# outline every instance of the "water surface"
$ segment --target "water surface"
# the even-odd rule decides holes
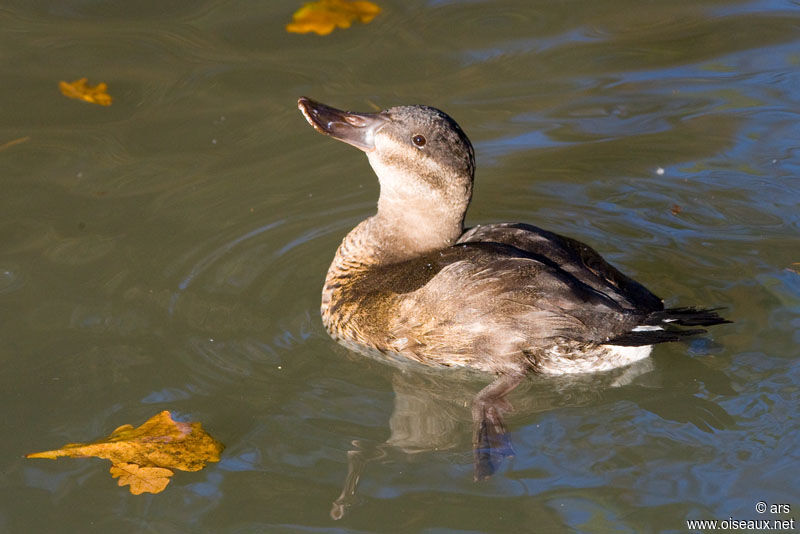
[[[27,0],[0,5],[0,186],[0,400],[4,407],[0,532],[353,532],[686,531],[686,519],[789,519],[800,506],[798,477],[800,344],[800,13],[796,1],[727,1],[674,2],[385,1],[375,21],[323,37],[287,34],[283,29],[299,2],[119,2]],[[517,455],[489,482],[472,483],[468,400],[487,380],[401,370],[348,352],[328,339],[318,316],[319,295],[327,266],[343,234],[374,210],[378,186],[362,153],[313,133],[294,106],[300,94],[352,110],[422,102],[444,109],[460,123],[476,145],[478,174],[469,224],[511,220],[533,223],[585,241],[673,305],[721,305],[734,321],[688,343],[659,346],[650,360],[624,372],[572,380],[532,379],[511,396],[515,410],[508,420]],[[178,473],[163,494],[133,497],[108,477],[108,463],[100,460],[25,461],[22,454],[100,437],[124,423],[138,424],[162,409],[202,424],[227,446],[221,462],[196,473]],[[107,109],[65,99],[56,83],[83,77],[108,83],[115,103]],[[348,476],[348,453],[366,461],[356,495],[339,522],[328,515]],[[756,502],[791,504],[790,515],[757,514]]]

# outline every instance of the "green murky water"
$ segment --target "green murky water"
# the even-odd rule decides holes
[[[800,389],[800,188],[800,4],[790,1],[595,2],[380,1],[383,11],[373,22],[323,37],[287,34],[283,28],[300,2],[26,1],[0,4],[0,382],[4,435],[0,449],[0,532],[423,532],[686,531],[689,519],[791,519],[800,508],[798,408]],[[347,352],[328,339],[317,316],[321,283],[336,246],[348,229],[373,212],[378,187],[363,154],[313,133],[294,107],[299,94],[352,110],[422,102],[442,108],[458,120],[475,144],[479,171],[469,223],[523,220],[584,240],[673,305],[720,305],[734,322],[690,343],[659,346],[650,360],[623,373],[568,380],[533,379],[511,397],[515,410],[508,420],[517,455],[491,481],[472,483],[468,398],[485,383],[456,376],[407,373]],[[198,420],[227,447],[221,462],[197,473],[178,473],[164,494],[136,497],[117,487],[101,460],[25,460],[22,454],[98,437],[125,423],[137,424],[166,408],[184,420]],[[107,109],[63,98],[56,83],[83,77],[108,83],[115,103]],[[358,489],[343,520],[328,515],[348,476],[348,455],[364,462]],[[790,504],[789,514],[758,514],[758,502]]]

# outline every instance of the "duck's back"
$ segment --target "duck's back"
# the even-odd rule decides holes
[[[479,225],[467,230],[457,243],[486,242],[494,242],[509,245],[539,257],[541,261],[546,262],[563,270],[594,289],[603,293],[625,308],[646,312],[663,310],[663,301],[639,283],[622,273],[610,264],[596,251],[582,242],[525,223],[497,223],[486,225]]]

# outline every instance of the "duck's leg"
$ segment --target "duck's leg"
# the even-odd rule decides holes
[[[386,453],[382,446],[374,447],[365,450],[357,439],[352,442],[356,450],[351,450],[347,452],[348,467],[348,471],[341,494],[333,503],[330,513],[331,518],[335,520],[340,520],[345,515],[348,508],[357,502],[356,491],[360,477],[367,463],[385,457]]]
[[[506,431],[502,416],[504,412],[512,410],[505,396],[521,383],[524,375],[518,373],[501,375],[477,394],[472,405],[473,433],[474,468],[474,480],[482,480],[488,478],[495,472],[496,468],[503,459],[514,455],[514,451]]]

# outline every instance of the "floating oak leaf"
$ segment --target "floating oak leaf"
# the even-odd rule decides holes
[[[292,22],[286,25],[286,31],[296,33],[302,33],[315,32],[320,35],[326,35],[332,32],[336,27],[345,28],[350,27],[353,21],[357,19],[363,23],[368,23],[381,12],[381,8],[374,3],[364,0],[320,0],[304,4],[298,11],[294,13]]]
[[[40,458],[55,459],[62,456],[75,457],[88,457],[93,456],[108,459],[113,463],[112,476],[115,472],[114,468],[125,470],[125,465],[134,464],[139,468],[163,468],[196,471],[202,469],[209,462],[219,461],[220,454],[224,446],[205,432],[199,422],[185,423],[172,420],[170,412],[163,411],[136,428],[131,425],[124,425],[113,431],[109,437],[89,443],[70,443],[57,450],[28,454],[27,458]],[[145,480],[153,479],[153,472],[147,471],[139,477]],[[134,487],[148,487],[131,483],[131,491],[135,494]],[[170,475],[162,474],[155,478],[163,478]],[[143,489],[137,493],[150,490]],[[128,473],[135,477],[136,473]]]
[[[27,455],[31,458],[85,457],[94,456],[111,460],[113,464],[134,463],[143,467],[164,467],[190,471],[201,470],[207,462],[218,461],[223,445],[215,440],[204,431],[200,422],[186,423],[173,421],[170,412],[164,410],[136,428],[131,425],[124,425],[114,430],[108,438],[89,443],[73,443],[64,445],[61,449]]]
[[[112,102],[112,97],[107,94],[107,83],[100,83],[93,87],[87,85],[88,79],[82,78],[71,82],[59,81],[59,87],[62,93],[67,97],[82,100],[86,102],[98,104],[104,106],[110,106]]]
[[[130,485],[130,492],[135,495],[147,492],[150,493],[159,493],[165,489],[169,482],[169,478],[175,473],[169,469],[157,467],[140,467],[139,465],[131,463],[125,463],[114,465],[109,469],[113,478],[119,478],[118,486]]]

